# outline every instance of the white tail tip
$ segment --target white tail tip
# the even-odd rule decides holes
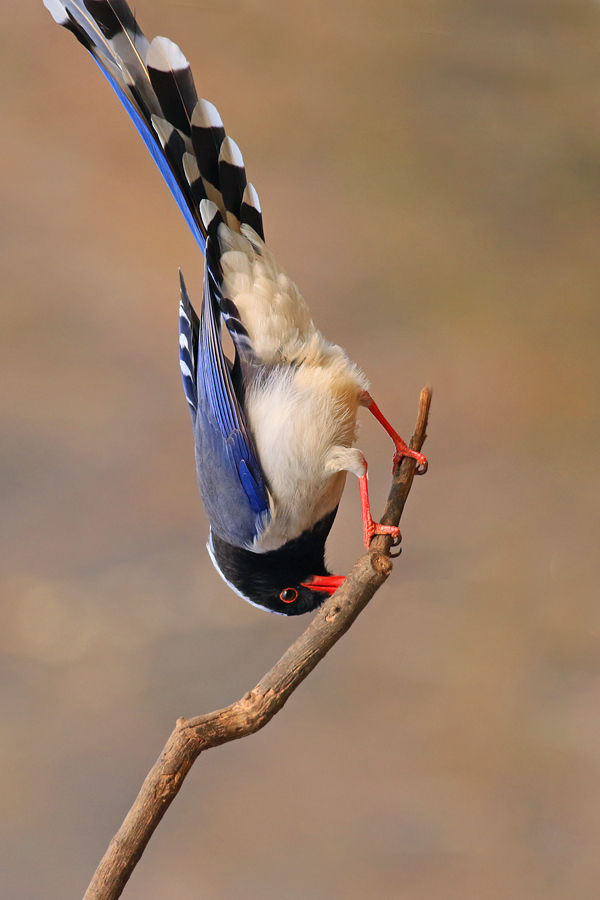
[[[219,211],[217,205],[212,201],[205,199],[203,199],[200,204],[200,212],[204,227],[208,230],[210,224]]]
[[[191,122],[193,126],[205,128],[222,128],[223,124],[220,116],[215,106],[207,100],[200,99],[196,105],[193,112]]]
[[[158,36],[153,39],[148,48],[146,56],[146,65],[154,69],[167,72],[181,70],[189,68],[189,64],[186,58],[178,46],[167,38]]]
[[[43,0],[44,4],[56,22],[61,25],[65,25],[69,20],[67,12],[63,4],[58,0]]]
[[[235,166],[243,168],[244,164],[242,153],[236,143],[231,138],[227,137],[222,142],[219,155],[219,160]]]
[[[258,195],[254,187],[251,183],[248,183],[244,191],[243,198],[242,202],[256,209],[259,213],[262,212],[260,203]]]

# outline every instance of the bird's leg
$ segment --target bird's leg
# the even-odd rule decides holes
[[[367,408],[381,424],[394,442],[395,448],[392,471],[393,473],[404,455],[413,458],[417,461],[417,466],[415,474],[422,475],[427,471],[428,463],[426,458],[423,454],[411,449],[397,433],[384,416],[375,402],[367,391],[364,391],[361,397],[361,404]]]
[[[394,540],[394,548],[400,543],[400,529],[393,525],[382,525],[378,522],[374,522],[369,503],[369,487],[367,483],[367,461],[357,447],[332,447],[327,462],[327,468],[329,472],[354,472],[358,480],[358,485],[360,492],[360,507],[362,512],[363,528],[363,533],[365,541],[365,546],[368,551],[372,536],[378,534],[390,534]]]
[[[332,474],[336,472],[347,471],[353,472],[359,478],[359,486],[365,547],[369,548],[372,537],[377,534],[391,535],[394,540],[392,545],[397,546],[400,542],[401,537],[399,528],[395,526],[389,526],[374,522],[371,514],[369,501],[367,475],[367,463],[361,451],[356,448],[349,448],[335,445],[330,452],[327,467]]]
[[[374,522],[371,513],[369,501],[368,487],[367,464],[363,456],[364,468],[364,473],[359,476],[359,486],[365,547],[369,550],[370,542],[374,535],[379,534],[384,534],[391,535],[394,539],[394,546],[400,543],[401,537],[400,529],[396,526],[389,526]]]

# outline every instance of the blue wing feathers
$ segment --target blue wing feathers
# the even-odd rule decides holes
[[[197,330],[197,348],[194,352],[193,310],[182,278],[182,308],[186,315],[181,317],[180,355],[184,385],[194,424],[197,470],[199,486],[212,528],[225,540],[239,546],[250,546],[269,517],[269,501],[267,489],[240,403],[234,388],[229,364],[224,354],[220,338],[221,322],[216,281],[209,272],[206,261],[202,309]],[[195,393],[191,392],[188,368],[196,378]],[[188,352],[192,335],[192,353]]]
[[[245,460],[241,458],[238,468],[242,485],[250,503],[253,512],[260,514],[264,514],[269,508],[264,503],[264,484],[258,484],[247,465]]]

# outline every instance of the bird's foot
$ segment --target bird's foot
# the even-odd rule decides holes
[[[392,546],[399,546],[401,539],[400,529],[396,526],[386,525],[380,523],[374,522],[370,509],[368,491],[367,464],[363,457],[364,474],[359,477],[359,487],[361,503],[362,518],[364,541],[366,548],[369,549],[372,538],[377,534],[392,536]]]
[[[399,546],[401,539],[401,533],[399,527],[395,526],[389,526],[374,522],[371,518],[367,519],[363,516],[363,526],[365,547],[369,549],[372,538],[376,535],[389,535],[393,537],[392,546]]]
[[[428,462],[424,455],[412,449],[398,436],[394,437],[395,449],[393,460],[392,475],[400,463],[403,457],[409,457],[415,459],[417,463],[415,474],[422,475],[427,472]]]

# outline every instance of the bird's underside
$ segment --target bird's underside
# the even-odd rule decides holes
[[[306,303],[265,244],[261,208],[255,189],[247,183],[243,159],[238,147],[228,136],[213,104],[198,99],[190,68],[179,48],[165,37],[147,42],[125,0],[43,0],[57,22],[72,32],[93,56],[121,100],[160,169],[205,257],[204,287],[201,313],[197,316],[181,279],[180,332],[180,365],[194,430],[198,482],[211,527],[209,550],[215,566],[231,587],[252,603],[275,612],[293,614],[314,609],[342,580],[328,574],[324,561],[325,542],[335,516],[348,470],[359,476],[365,543],[377,532],[399,537],[399,530],[374,523],[369,510],[366,461],[354,446],[358,406],[368,407],[387,430],[395,444],[394,464],[407,453],[425,467],[425,458],[407,448],[371,399],[366,378],[339,346],[329,343],[313,325]],[[225,321],[235,346],[235,362],[226,360],[221,343],[221,322]]]

